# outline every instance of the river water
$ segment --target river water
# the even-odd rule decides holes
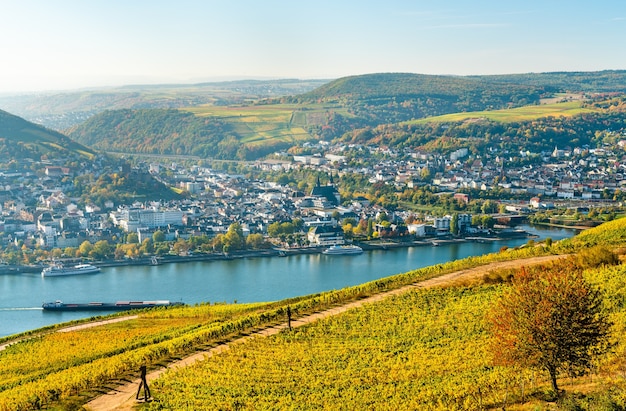
[[[42,327],[48,325],[98,315],[91,312],[50,312],[41,310],[42,303],[58,300],[75,303],[100,302],[114,302],[120,300],[162,300],[181,301],[187,304],[206,302],[266,302],[347,287],[423,267],[472,256],[496,252],[503,246],[513,247],[526,243],[528,239],[513,239],[504,241],[482,243],[468,242],[442,245],[438,247],[426,246],[369,251],[359,255],[343,256],[329,256],[321,254],[306,254],[283,257],[248,258],[240,259],[166,264],[158,266],[133,266],[105,267],[99,274],[61,277],[43,277],[39,274],[0,274],[0,337]],[[575,230],[555,228],[521,226],[526,230],[543,238],[551,237],[554,241],[575,235]]]

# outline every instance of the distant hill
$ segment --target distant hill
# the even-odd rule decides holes
[[[61,156],[77,156],[85,158],[92,158],[96,155],[93,150],[72,140],[68,137],[60,133],[32,123],[12,114],[0,110],[0,152],[5,159],[11,159],[18,160],[24,158],[30,158],[39,160],[43,154],[50,158]]]
[[[491,82],[508,83],[531,86],[546,87],[554,91],[561,92],[621,93],[626,92],[626,70],[604,70],[606,71],[588,72],[554,72],[481,76],[468,76],[468,79],[477,79]]]
[[[170,109],[149,109],[135,110],[125,109],[123,110],[109,110],[92,117],[82,124],[68,131],[70,136],[83,143],[104,151],[146,153],[168,155],[190,155],[223,159],[245,158],[244,147],[233,134],[234,132],[229,124],[217,118],[200,117],[188,112]]]
[[[539,100],[541,94],[547,91],[545,86],[518,84],[498,84],[481,77],[474,78],[457,76],[430,75],[406,73],[382,73],[356,76],[344,77],[324,85],[310,92],[294,97],[299,102],[324,100],[377,101],[377,100],[390,101],[429,99],[436,99],[447,102],[446,106],[454,106],[454,111],[473,110],[486,104],[499,107],[504,107],[511,104],[529,104]]]
[[[280,79],[276,80],[248,80],[213,82],[190,84],[132,85],[120,87],[90,89],[61,92],[36,93],[0,96],[0,108],[47,127],[62,131],[83,122],[92,116],[106,110],[158,108],[162,109],[186,107],[207,104],[223,106],[241,103],[266,98],[305,93],[330,81],[315,79],[310,80],[290,79]]]
[[[551,73],[491,76],[439,76],[405,73],[385,73],[345,77],[325,84],[312,91],[296,95],[271,98],[229,106],[199,105],[173,110],[133,110],[111,111],[95,116],[88,121],[68,131],[70,136],[80,142],[104,150],[162,154],[178,154],[225,159],[254,159],[308,140],[342,140],[364,143],[397,145],[412,142],[427,143],[430,139],[439,137],[429,131],[416,136],[410,128],[405,127],[397,131],[392,129],[398,124],[448,114],[499,110],[538,105],[547,99],[560,100],[562,95],[575,96],[580,101],[586,95],[620,93],[626,89],[626,71],[580,73]],[[375,129],[382,125],[391,126],[394,136],[378,135],[386,132]]]

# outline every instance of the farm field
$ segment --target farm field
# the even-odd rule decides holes
[[[180,110],[190,112],[199,117],[212,117],[228,123],[234,132],[241,137],[241,142],[247,144],[264,144],[270,141],[279,141],[293,143],[310,140],[314,137],[304,128],[320,124],[329,111],[336,111],[348,116],[346,109],[336,107],[332,105],[307,105],[305,109],[300,105],[279,104],[277,105],[233,106],[216,106],[208,105],[186,108]]]
[[[596,108],[582,107],[582,102],[576,101],[571,102],[557,103],[527,106],[516,108],[503,110],[481,111],[462,113],[456,113],[410,121],[404,124],[415,124],[436,123],[488,120],[505,123],[516,122],[529,121],[550,116],[557,117],[568,117],[586,113],[601,112]]]

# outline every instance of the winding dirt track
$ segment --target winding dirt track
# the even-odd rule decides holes
[[[382,300],[388,297],[401,294],[417,288],[427,288],[441,286],[453,283],[460,280],[470,280],[475,279],[492,270],[507,268],[515,268],[540,264],[550,261],[567,257],[563,255],[551,255],[517,260],[493,263],[474,268],[454,272],[389,291],[317,313],[292,320],[291,324],[293,328],[302,326],[330,316],[339,314],[351,309]],[[137,379],[96,398],[84,406],[85,410],[96,411],[131,411],[138,402],[134,399],[141,379]],[[279,325],[266,328],[250,335],[217,346],[209,350],[196,353],[179,361],[174,362],[163,368],[150,372],[147,376],[148,381],[154,380],[167,370],[182,368],[211,357],[227,350],[233,345],[245,343],[253,338],[270,336],[276,334],[287,327],[287,322]]]

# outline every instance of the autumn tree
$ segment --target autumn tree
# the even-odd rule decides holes
[[[93,250],[93,246],[88,240],[84,240],[79,247],[79,251],[81,256],[88,257],[92,250]]]
[[[254,234],[250,234],[246,239],[246,244],[248,248],[255,249],[260,249],[265,247],[265,241],[262,234],[256,233]]]
[[[154,243],[157,243],[165,241],[165,235],[163,231],[159,230],[158,230],[154,232],[152,236],[152,239]]]
[[[98,259],[102,259],[107,257],[111,253],[112,249],[111,245],[109,244],[107,240],[100,240],[95,243],[91,252],[90,255],[91,256]]]
[[[190,243],[184,239],[183,238],[179,238],[173,245],[172,247],[172,251],[178,255],[186,255],[189,253],[190,247]]]
[[[594,355],[601,353],[606,344],[610,324],[602,309],[602,300],[598,291],[590,286],[583,277],[582,272],[571,262],[562,262],[548,268],[529,270],[522,269],[514,278],[512,286],[493,307],[488,316],[492,337],[492,350],[496,363],[503,365],[520,365],[524,367],[539,368],[548,372],[553,390],[558,394],[557,377],[560,371],[564,371],[573,376],[584,374],[589,368]]]
[[[129,244],[138,244],[139,242],[139,237],[137,233],[135,232],[130,232],[127,234],[126,241]]]
[[[242,227],[238,222],[233,222],[229,227],[226,234],[224,236],[224,245],[228,246],[228,250],[239,250],[243,248],[245,244],[245,240]]]
[[[450,231],[454,236],[458,235],[460,230],[459,227],[459,217],[457,213],[454,213],[450,221]]]

